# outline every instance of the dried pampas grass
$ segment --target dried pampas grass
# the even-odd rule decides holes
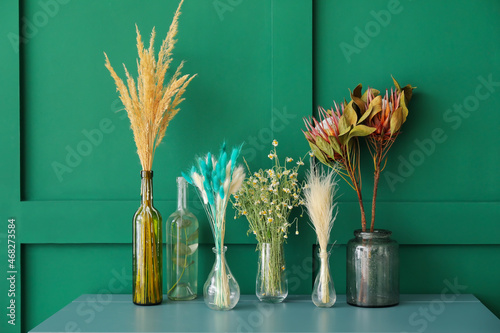
[[[303,190],[304,202],[313,227],[316,233],[321,252],[327,252],[327,248],[332,228],[336,218],[333,214],[336,209],[337,203],[333,202],[337,191],[338,183],[336,182],[334,169],[329,169],[328,172],[320,171],[315,167],[311,167],[306,179],[306,185]]]
[[[319,254],[320,262],[320,270],[319,274],[316,278],[313,290],[312,299],[314,304],[319,307],[330,307],[336,302],[336,296],[329,270],[327,246],[329,242],[330,234],[336,218],[333,213],[336,209],[337,203],[333,202],[336,194],[338,185],[335,178],[336,170],[333,168],[328,170],[328,172],[323,171],[319,172],[312,163],[311,169],[308,173],[306,181],[306,185],[303,191],[305,205],[313,228],[315,230],[320,248]]]
[[[140,32],[136,25],[138,57],[137,61],[138,73],[137,81],[132,78],[124,64],[125,73],[127,78],[127,86],[116,73],[105,52],[105,65],[114,80],[122,102],[130,120],[138,153],[143,170],[151,170],[155,151],[165,135],[169,123],[179,111],[178,105],[184,100],[182,96],[191,80],[197,75],[180,75],[184,62],[180,64],[169,82],[164,86],[165,76],[172,61],[172,54],[176,41],[175,37],[178,31],[178,19],[181,14],[180,10],[184,0],[181,0],[175,14],[166,37],[163,41],[156,60],[154,49],[155,29],[153,28],[149,43],[149,48],[145,49]]]

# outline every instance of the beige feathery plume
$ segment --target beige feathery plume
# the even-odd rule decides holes
[[[336,170],[332,168],[325,173],[324,171],[320,172],[312,166],[307,176],[306,185],[303,192],[305,205],[313,227],[316,233],[320,248],[319,255],[321,262],[319,275],[315,283],[318,289],[314,291],[312,296],[314,304],[318,306],[332,306],[336,299],[335,293],[329,272],[327,247],[334,222],[336,218],[333,214],[338,203],[333,203],[336,193],[338,184],[335,179]],[[316,293],[319,299],[314,298]]]
[[[181,75],[181,70],[184,62],[181,62],[168,84],[164,85],[165,76],[172,61],[172,52],[177,41],[175,37],[178,31],[178,19],[181,14],[180,10],[184,0],[181,0],[175,14],[166,37],[163,41],[157,59],[155,57],[154,47],[155,29],[153,28],[149,43],[149,48],[145,49],[140,32],[136,24],[138,57],[137,62],[138,74],[136,82],[123,64],[127,80],[127,86],[116,73],[105,52],[105,65],[114,80],[122,102],[129,117],[138,153],[143,170],[151,170],[155,151],[164,137],[169,123],[179,111],[178,105],[184,100],[182,96],[190,82],[196,75]]]
[[[234,194],[238,192],[242,185],[245,178],[245,172],[243,166],[239,166],[234,169],[233,177],[232,180],[230,184],[229,191],[230,194]]]
[[[312,167],[307,176],[306,183],[303,193],[306,208],[313,227],[317,235],[319,245],[322,252],[326,252],[332,228],[336,218],[333,214],[338,203],[333,203],[336,193],[338,184],[335,179],[335,171],[330,168],[326,174],[323,170],[320,174],[317,168]]]

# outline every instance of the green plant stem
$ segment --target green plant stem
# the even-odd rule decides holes
[[[322,295],[322,299],[321,301],[325,304],[326,304],[330,302],[329,285],[330,276],[328,262],[328,255],[326,251],[327,250],[322,250],[320,254],[321,265],[320,268],[320,278],[321,282],[320,285],[322,289],[320,294]]]
[[[363,203],[362,197],[361,190],[359,186],[356,186],[357,196],[358,194],[358,199],[360,207],[362,223],[362,231],[365,232],[366,230],[366,216]]]
[[[376,201],[378,186],[380,175],[380,170],[381,169],[377,168],[374,173],[374,186],[372,204],[371,223],[370,228],[370,232],[374,232],[375,213],[376,209]]]
[[[281,275],[284,274],[283,269],[284,264],[283,255],[283,244],[278,237],[278,239],[269,243],[259,244],[260,250],[260,265],[261,277],[260,275],[261,283],[261,291],[267,296],[277,296],[281,295],[283,291],[283,287],[281,283]]]
[[[175,283],[170,289],[167,293],[168,295],[174,289],[182,278],[184,273],[186,269],[187,261],[187,257],[188,255],[186,253],[184,261],[183,269],[178,279]],[[187,248],[188,247],[187,234],[187,232],[185,228],[184,230],[186,242],[185,244]],[[172,227],[173,229],[173,226]]]
[[[346,153],[348,162],[346,164],[345,162],[345,167],[349,177],[350,177],[353,185],[357,193],[359,204],[360,205],[361,217],[362,231],[365,232],[366,230],[366,216],[365,212],[362,198],[361,187],[356,176],[356,171],[353,169],[351,161],[350,154]]]
[[[376,147],[375,165],[374,178],[374,185],[372,203],[371,221],[370,232],[374,232],[374,227],[376,208],[376,200],[380,175],[381,170],[380,167],[382,159],[383,147],[383,140],[380,140],[380,144]]]
[[[361,193],[361,182],[360,177],[356,177],[356,171],[360,176],[359,161],[359,141],[356,140],[357,147],[355,146],[352,148],[348,146],[345,146],[342,151],[344,161],[342,162],[343,166],[347,172],[347,174],[351,180],[353,189],[354,188],[358,196],[359,208],[361,212],[361,228],[364,233],[366,230],[366,217],[365,208],[363,204],[363,197]],[[354,158],[351,155],[351,151],[353,152]]]

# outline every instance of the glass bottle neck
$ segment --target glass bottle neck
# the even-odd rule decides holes
[[[320,270],[322,270],[326,268],[328,268],[328,264],[330,255],[330,252],[328,252],[325,250],[321,250],[318,252],[318,256],[320,260],[321,265],[320,266]]]
[[[177,199],[178,197],[177,206],[177,210],[180,211],[186,211],[187,209],[187,196],[188,198],[187,189],[187,184],[186,180],[182,177],[178,177],[177,180],[177,184],[178,194]]]
[[[221,247],[216,245],[216,246],[212,248],[213,253],[215,254],[216,258],[225,255],[226,251],[227,251],[227,247],[225,246]]]
[[[153,171],[148,171],[142,170],[141,173],[141,205],[152,205],[153,203],[153,190],[152,183]]]

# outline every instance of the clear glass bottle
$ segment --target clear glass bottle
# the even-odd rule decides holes
[[[263,243],[259,245],[259,256],[258,269],[256,281],[256,294],[259,300],[272,303],[280,303],[288,296],[288,281],[286,275],[286,270],[284,254],[283,243],[279,244]]]
[[[315,279],[315,282],[313,287],[312,298],[313,303],[318,307],[330,307],[334,305],[336,301],[336,294],[333,281],[330,274],[329,261],[330,253],[326,251],[320,251],[318,252],[318,256],[320,260],[320,269],[318,274]]]
[[[199,227],[197,218],[187,209],[187,181],[182,177],[177,177],[178,199],[177,210],[168,218],[166,223],[167,233],[167,253],[166,266],[168,298],[172,300],[191,300],[197,297],[198,261],[198,239]]]
[[[141,204],[133,218],[133,302],[138,305],[155,305],[162,303],[162,219],[160,213],[153,207],[153,190],[152,183],[153,171],[147,171],[143,170],[141,173]]]
[[[397,305],[399,301],[399,248],[398,243],[390,238],[392,232],[387,230],[377,229],[372,232],[363,232],[359,229],[354,232],[355,238],[350,240],[347,245],[347,278],[346,299],[348,304],[364,307],[381,307]]]
[[[211,309],[216,310],[230,310],[235,307],[239,300],[240,296],[240,289],[238,284],[231,272],[228,266],[225,258],[226,246],[222,248],[216,247],[212,249],[215,255],[215,261],[207,280],[204,285],[203,291],[205,304]]]

